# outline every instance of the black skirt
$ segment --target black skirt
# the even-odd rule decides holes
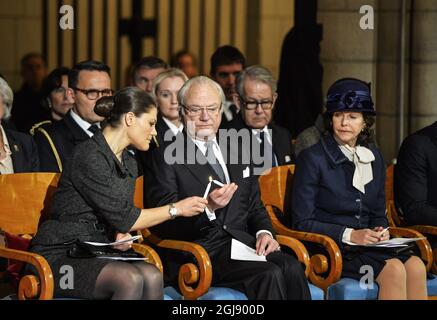
[[[387,260],[392,259],[399,259],[403,264],[412,256],[418,255],[414,251],[414,245],[409,245],[411,246],[396,248],[373,248],[357,246],[345,246],[342,251],[343,261],[342,277],[352,278],[359,280],[364,276],[367,269],[363,268],[365,266],[372,268],[375,280],[385,266]]]
[[[93,299],[93,295],[97,278],[104,267],[116,260],[101,258],[75,258],[68,256],[67,251],[72,247],[67,245],[49,246],[35,245],[30,251],[42,255],[48,262],[52,270],[54,281],[54,298],[85,299]],[[38,275],[36,269],[28,263],[24,273]],[[124,263],[130,263],[128,260]]]

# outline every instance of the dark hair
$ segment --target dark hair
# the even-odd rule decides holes
[[[110,68],[105,64],[101,62],[92,60],[86,60],[88,61],[83,61],[76,64],[70,71],[68,75],[69,86],[70,88],[74,88],[77,86],[79,74],[82,71],[91,71],[106,72],[110,77]]]
[[[155,102],[149,94],[142,90],[136,87],[127,87],[117,92],[114,96],[104,96],[97,101],[93,111],[98,115],[105,118],[102,126],[110,125],[112,127],[117,127],[120,123],[122,115],[130,112],[134,113],[136,117],[140,117],[143,113],[148,113],[152,108],[156,108]]]
[[[165,61],[160,58],[153,56],[146,56],[148,57],[144,57],[140,60],[134,64],[131,70],[131,78],[134,84],[135,82],[135,75],[138,70],[142,68],[153,69],[161,68],[168,69],[168,65]]]
[[[365,126],[358,136],[357,139],[357,145],[370,146],[368,145],[374,142],[374,131],[373,126],[375,122],[375,116],[367,113],[362,113],[365,124]],[[325,130],[331,134],[333,134],[333,127],[332,120],[333,114],[331,113],[325,113],[323,116],[324,120],[324,124]]]
[[[49,104],[48,99],[50,99],[50,93],[54,90],[60,88],[62,85],[62,77],[64,76],[68,76],[70,69],[65,67],[60,67],[55,69],[47,76],[48,77],[44,80],[42,90],[42,95],[43,99],[41,100],[41,104],[45,109],[49,109]]]
[[[43,55],[37,52],[32,52],[23,56],[20,61],[21,67],[24,67],[28,60],[32,59],[33,58],[38,58],[42,60],[45,67],[47,67],[47,64]]]
[[[170,63],[172,67],[180,68],[180,66],[179,59],[186,55],[190,56],[195,64],[196,64],[196,59],[194,55],[190,52],[187,50],[180,50],[172,57]]]
[[[44,81],[42,89],[42,93],[44,97],[45,97],[49,96],[52,91],[62,86],[62,77],[64,76],[68,76],[70,71],[70,69],[65,67],[60,67],[55,69],[47,76],[47,77]]]
[[[246,62],[244,55],[235,47],[228,45],[217,48],[211,57],[211,67],[210,74],[212,77],[215,73],[218,66],[236,64],[241,64],[244,70]]]

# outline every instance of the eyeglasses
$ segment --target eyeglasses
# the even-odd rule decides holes
[[[245,108],[249,110],[253,110],[257,108],[259,105],[264,110],[268,110],[272,108],[273,104],[273,101],[271,100],[264,100],[260,101],[254,100],[246,101],[248,100],[244,100],[242,101],[245,106]]]
[[[207,115],[213,116],[217,115],[221,107],[222,106],[212,106],[204,107],[196,106],[192,105],[194,106],[182,106],[187,113],[193,116],[199,116],[201,113],[203,109],[205,111],[209,114]]]
[[[111,89],[102,89],[104,90],[91,89],[87,90],[78,88],[77,87],[73,87],[74,90],[81,92],[86,95],[86,97],[90,100],[95,100],[99,98],[101,96],[112,96],[114,93],[115,92]]]

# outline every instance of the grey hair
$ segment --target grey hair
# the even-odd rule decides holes
[[[225,95],[223,90],[219,84],[213,80],[205,76],[198,76],[192,78],[188,80],[180,90],[178,94],[178,101],[180,105],[180,106],[185,106],[185,100],[187,92],[195,85],[204,86],[209,86],[215,90],[216,90],[219,95],[221,104],[220,107],[221,112],[223,112],[222,104],[227,100],[226,99]],[[184,114],[183,112],[184,108],[182,107],[180,113]]]
[[[236,82],[236,88],[237,92],[240,97],[245,98],[244,86],[244,82],[248,79],[258,81],[267,84],[271,89],[273,94],[275,94],[277,90],[277,83],[270,70],[260,65],[253,65],[243,70],[239,75]]]
[[[167,70],[162,72],[154,79],[153,83],[152,96],[155,100],[156,101],[157,96],[157,92],[159,88],[159,86],[164,80],[168,78],[177,77],[181,79],[185,82],[189,80],[185,73],[181,70],[177,68],[171,68]]]
[[[8,84],[4,79],[0,77],[0,98],[2,99],[4,106],[4,117],[3,117],[5,120],[9,118],[11,114],[11,110],[13,102],[14,95],[12,90]]]

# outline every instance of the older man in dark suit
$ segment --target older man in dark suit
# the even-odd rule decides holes
[[[437,121],[432,124],[422,129],[406,138],[401,145],[398,156],[394,174],[394,187],[396,203],[405,220],[408,225],[432,225],[437,226]],[[428,238],[432,241],[433,247],[437,247],[437,238]]]
[[[69,88],[66,93],[73,98],[74,102],[73,107],[62,120],[56,123],[51,127],[47,129],[47,135],[40,132],[35,133],[34,138],[38,146],[41,166],[41,171],[52,172],[61,172],[66,163],[71,157],[73,149],[76,145],[92,137],[95,132],[100,129],[100,122],[104,119],[94,113],[94,107],[97,100],[103,96],[109,96],[113,94],[111,87],[110,71],[109,67],[100,62],[94,61],[83,61],[74,66],[69,75]]]
[[[250,157],[245,156],[241,143],[224,143],[217,134],[221,119],[222,105],[225,99],[222,89],[217,83],[206,77],[197,77],[188,81],[180,91],[178,97],[181,107],[185,130],[183,135],[179,135],[175,142],[154,151],[152,169],[146,176],[148,202],[155,206],[176,201],[187,196],[204,194],[209,203],[205,213],[193,218],[172,220],[153,229],[160,237],[193,241],[203,246],[210,256],[213,267],[212,285],[230,287],[245,293],[249,299],[310,299],[309,289],[302,266],[294,257],[279,250],[279,245],[274,236],[274,232],[267,213],[260,199],[257,177],[250,174]],[[267,261],[243,261],[231,259],[231,254],[235,249],[235,239],[255,249],[258,256],[264,256]],[[209,193],[207,188],[210,177],[225,184]]]
[[[255,173],[260,174],[264,171],[272,167],[295,163],[292,148],[292,140],[291,135],[287,129],[279,126],[272,123],[272,115],[275,105],[277,97],[276,90],[277,86],[276,81],[270,71],[265,67],[258,65],[254,65],[243,70],[238,77],[236,88],[238,94],[234,96],[234,101],[239,108],[243,126],[238,130],[247,129],[253,136],[251,142],[248,146],[254,163],[257,169]],[[260,149],[262,157],[256,157],[258,148]]]

